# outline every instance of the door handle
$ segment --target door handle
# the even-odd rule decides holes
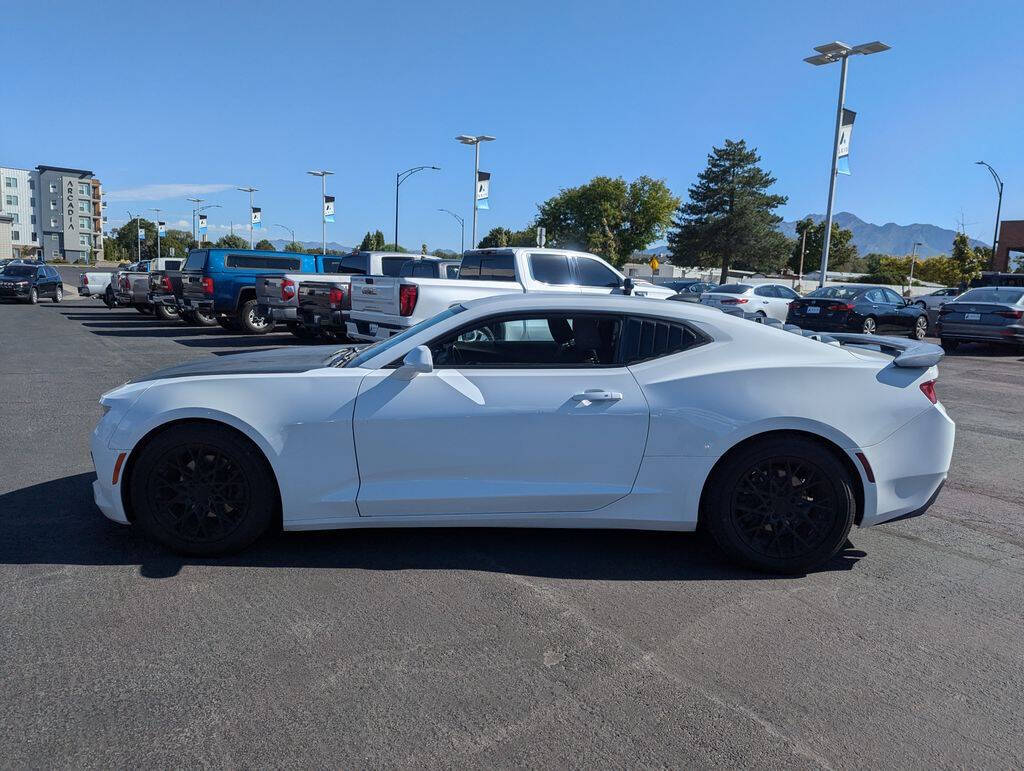
[[[573,394],[572,399],[578,402],[587,401],[595,402],[598,401],[617,401],[623,398],[622,393],[610,391],[603,389],[589,389],[585,391]]]

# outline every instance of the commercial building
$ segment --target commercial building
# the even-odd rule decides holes
[[[12,229],[13,219],[10,215],[0,214],[0,259],[6,259],[14,257],[12,238]]]
[[[48,261],[63,259],[70,262],[102,259],[103,248],[101,184],[91,171],[73,168],[39,165],[34,170],[0,167],[0,214],[12,216],[12,244],[21,256],[38,254]]]

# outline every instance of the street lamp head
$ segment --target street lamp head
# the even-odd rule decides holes
[[[804,61],[816,66],[832,63],[853,55],[868,55],[889,50],[890,46],[880,41],[875,41],[855,46],[851,46],[839,41],[832,42],[813,47],[818,55],[805,58]]]
[[[858,45],[854,47],[853,52],[864,55],[868,55],[886,51],[892,47],[880,41],[874,41],[872,42]]]
[[[496,137],[489,135],[482,135],[476,138],[481,142],[495,141]]]
[[[476,137],[468,135],[463,134],[455,137],[455,139],[461,143],[468,145],[476,144]]]
[[[240,187],[236,188],[238,191],[247,192],[249,193],[258,191],[258,189],[253,187]]]
[[[334,172],[327,170],[311,170],[306,172],[308,174],[323,177],[328,175],[332,175]]]
[[[433,170],[441,170],[441,167],[433,166],[428,167]]]
[[[833,41],[833,42],[815,46],[814,50],[824,55],[842,56],[848,54],[852,49],[852,47],[840,41]]]

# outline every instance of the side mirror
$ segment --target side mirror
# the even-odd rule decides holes
[[[404,357],[402,365],[396,371],[396,377],[405,380],[411,380],[418,374],[432,372],[434,368],[431,351],[426,345],[420,345],[413,349]]]
[[[623,279],[622,285],[623,295],[631,295],[634,289],[635,284],[632,278],[628,276]]]

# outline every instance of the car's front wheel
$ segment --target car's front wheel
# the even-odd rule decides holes
[[[138,526],[150,537],[176,552],[199,556],[210,556],[237,551],[248,546],[268,530],[274,518],[278,497],[271,470],[260,450],[248,439],[229,428],[206,424],[183,424],[160,433],[143,447],[131,470],[129,484],[131,508]]]
[[[861,332],[864,334],[875,334],[877,330],[877,323],[874,317],[868,316],[863,321],[861,327]]]
[[[52,299],[54,303],[60,303],[63,298],[63,287],[58,285],[55,289],[53,298]]]
[[[38,292],[36,288],[32,287],[29,292],[27,302],[34,305],[38,303]]]
[[[928,329],[928,320],[926,316],[922,315],[915,320],[915,324],[910,336],[917,340],[922,340],[926,337]]]
[[[719,546],[735,560],[760,570],[781,573],[800,573],[819,567],[835,555],[846,541],[856,515],[856,501],[852,476],[846,467],[831,451],[814,441],[798,437],[781,437],[752,443],[733,454],[715,472],[704,495],[702,518]]]

